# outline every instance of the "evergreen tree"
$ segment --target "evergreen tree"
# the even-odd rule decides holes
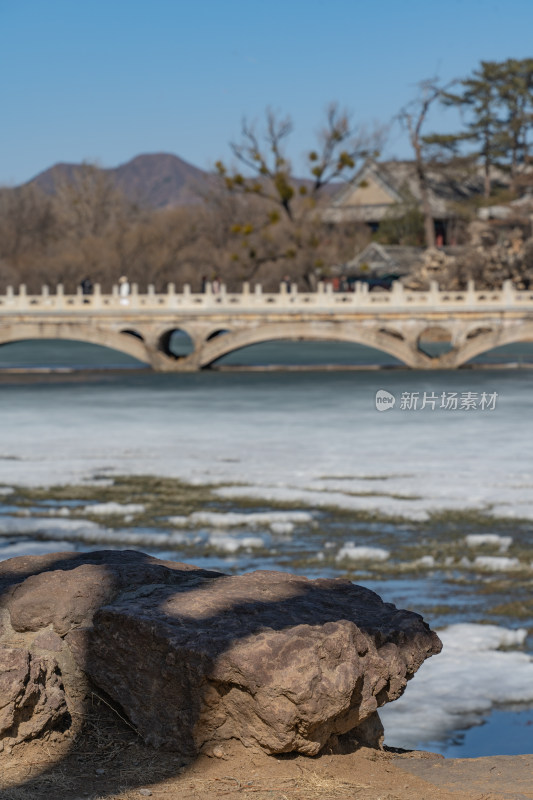
[[[457,155],[466,145],[471,155],[480,160],[483,166],[485,196],[489,197],[491,193],[491,176],[495,165],[510,172],[513,190],[517,188],[519,165],[529,160],[529,136],[533,119],[533,59],[509,59],[503,62],[483,61],[470,77],[460,81],[461,91],[456,93],[444,92],[440,99],[445,105],[460,108],[465,124],[464,129],[454,134],[435,134],[423,138],[425,144],[439,146],[452,155]]]
[[[460,108],[464,112],[466,129],[456,134],[435,134],[423,138],[426,144],[437,144],[456,155],[461,144],[466,142],[474,145],[474,154],[481,159],[484,170],[484,184],[485,196],[489,197],[491,190],[491,172],[502,156],[501,121],[499,115],[501,99],[498,92],[498,82],[501,72],[501,63],[482,61],[480,67],[474,71],[472,76],[459,82],[463,89],[460,93],[442,92],[441,101],[446,105]]]
[[[501,151],[506,155],[506,161],[510,172],[513,190],[517,190],[519,165],[529,162],[529,135],[533,118],[533,59],[529,58],[524,60],[509,59],[501,64],[497,84],[497,90],[503,114],[498,140]]]

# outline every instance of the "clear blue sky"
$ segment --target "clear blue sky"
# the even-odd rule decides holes
[[[238,137],[241,117],[260,118],[267,106],[292,116],[295,127],[288,153],[301,173],[301,153],[309,149],[327,103],[334,100],[349,108],[360,123],[387,122],[416,92],[416,82],[438,74],[444,80],[467,75],[480,61],[533,56],[533,0],[305,0],[19,0],[0,0],[0,184],[22,183],[57,161],[95,160],[103,166],[116,166],[143,152],[173,152],[199,167],[208,168],[218,157],[229,158],[228,141]],[[393,130],[387,149],[388,156],[409,157],[405,136],[397,129]],[[435,111],[431,126],[450,125],[449,111]]]

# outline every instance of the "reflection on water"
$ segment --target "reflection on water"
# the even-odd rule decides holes
[[[306,366],[319,365],[375,365],[386,366],[391,365],[402,366],[401,362],[393,356],[379,350],[361,345],[345,342],[301,341],[277,341],[273,342],[265,342],[247,347],[229,354],[216,362],[216,366],[233,366],[302,365]]]
[[[476,758],[485,756],[530,754],[533,746],[533,708],[518,708],[511,710],[496,709],[480,724],[458,733],[451,742],[445,745],[440,744],[439,751],[448,758],[464,758],[467,752],[469,758]]]
[[[488,363],[492,364],[501,363],[506,363],[529,364],[533,363],[533,342],[525,342],[501,346],[480,355],[471,360],[469,363]]]
[[[145,365],[127,354],[102,346],[78,341],[48,340],[44,339],[22,341],[0,346],[0,369],[13,368],[66,368],[77,369],[92,368],[115,369],[144,367]]]

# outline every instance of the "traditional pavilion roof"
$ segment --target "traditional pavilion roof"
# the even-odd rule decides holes
[[[335,222],[347,221],[378,222],[391,213],[403,213],[402,208],[407,204],[421,204],[421,199],[415,161],[390,161],[379,163],[369,159],[349,183],[333,199],[325,214],[326,221]],[[429,202],[434,219],[447,219],[455,216],[453,204],[483,191],[483,180],[479,174],[455,176],[451,170],[433,168],[427,170],[429,189]]]
[[[366,269],[370,272],[379,275],[390,273],[406,274],[412,270],[414,265],[422,259],[425,248],[412,246],[390,245],[382,245],[376,242],[372,242],[345,265],[345,270],[348,274],[352,272],[360,272]]]
[[[379,277],[388,274],[407,275],[422,262],[426,251],[425,247],[397,245],[385,245],[375,242],[371,242],[364,249],[343,265],[336,266],[333,270],[333,274],[360,275],[366,272]],[[456,256],[463,252],[464,248],[455,246],[438,248],[448,255]]]

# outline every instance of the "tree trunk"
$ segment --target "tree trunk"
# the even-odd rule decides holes
[[[489,199],[491,192],[491,188],[490,167],[490,163],[488,159],[486,159],[485,162],[484,186],[484,196]]]
[[[491,182],[490,171],[491,167],[490,148],[489,150],[490,144],[488,137],[485,137],[484,150],[485,155],[484,162],[484,194],[486,198],[489,198],[491,194]]]
[[[436,242],[435,235],[434,222],[430,211],[424,211],[424,226],[426,246],[429,247],[434,247]]]
[[[423,216],[424,216],[424,227],[426,247],[435,247],[435,228],[430,204],[429,193],[426,176],[421,154],[419,146],[416,150],[416,160],[417,172],[420,190]]]

